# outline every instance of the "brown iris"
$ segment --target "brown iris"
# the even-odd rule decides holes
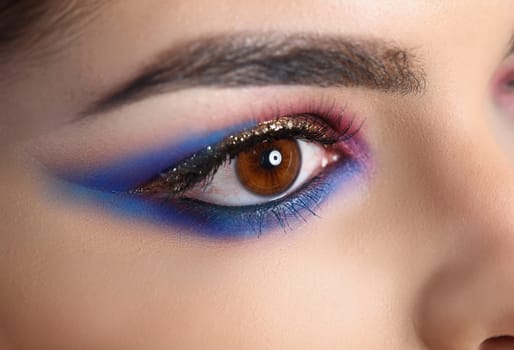
[[[262,142],[239,154],[236,161],[236,171],[240,181],[248,190],[256,194],[264,196],[270,196],[277,195],[285,191],[292,186],[297,177],[301,167],[301,153],[297,141],[293,139],[283,139],[279,140]]]

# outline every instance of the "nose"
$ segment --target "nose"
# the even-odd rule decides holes
[[[444,188],[439,198],[445,220],[443,228],[433,234],[448,235],[446,242],[452,246],[445,260],[430,274],[419,293],[415,322],[418,335],[428,349],[447,350],[481,350],[514,349],[514,167],[493,140],[475,140],[471,137],[459,147],[464,152],[445,151],[446,160],[432,165],[435,170],[439,189]]]

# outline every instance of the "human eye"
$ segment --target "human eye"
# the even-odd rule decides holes
[[[199,134],[184,136],[182,141],[174,142],[172,146],[141,153],[137,157],[110,164],[85,176],[81,174],[67,174],[62,176],[68,183],[80,185],[72,187],[109,209],[183,232],[214,238],[233,239],[258,236],[273,230],[287,231],[308,223],[313,217],[320,216],[320,204],[341,186],[349,186],[349,181],[363,173],[367,165],[367,151],[361,136],[361,128],[363,121],[344,109],[317,107],[304,112],[280,113],[270,116],[259,116],[245,123]]]
[[[176,215],[185,216],[191,224],[221,235],[240,235],[259,234],[277,225],[284,229],[291,227],[293,220],[304,220],[306,214],[315,214],[318,205],[329,192],[336,172],[343,172],[346,176],[355,171],[356,165],[350,142],[357,132],[351,120],[339,132],[318,116],[304,114],[279,117],[271,121],[263,122],[227,137],[215,145],[211,145],[180,161],[150,181],[129,191],[130,195],[153,201],[163,208],[168,208]]]
[[[493,96],[496,103],[505,111],[511,116],[514,111],[514,97],[513,99],[514,91],[514,53],[510,54],[505,60],[505,62],[503,62],[493,78]]]

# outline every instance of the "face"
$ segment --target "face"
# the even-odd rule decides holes
[[[85,20],[78,17],[37,44],[40,55],[15,51],[1,66],[0,102],[2,106],[0,196],[0,344],[9,349],[341,349],[497,349],[514,347],[514,268],[514,58],[511,39],[514,27],[513,1],[365,1],[335,0],[313,1],[131,1],[100,4]]]

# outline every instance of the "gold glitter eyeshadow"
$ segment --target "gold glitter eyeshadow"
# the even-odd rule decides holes
[[[182,194],[196,185],[200,183],[208,184],[218,169],[226,162],[232,160],[242,153],[262,143],[283,140],[304,139],[326,145],[333,144],[339,141],[340,134],[320,118],[309,114],[301,114],[280,117],[271,121],[266,121],[236,134],[230,135],[216,145],[211,145],[183,160],[166,171],[161,172],[160,176],[130,192],[136,194],[157,194],[172,197]]]

